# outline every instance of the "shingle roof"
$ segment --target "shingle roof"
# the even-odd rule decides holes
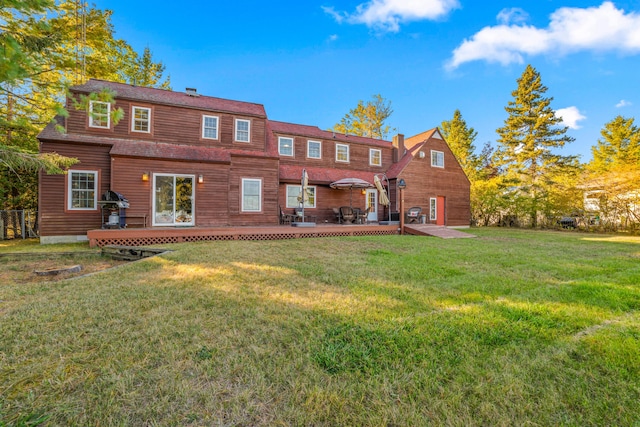
[[[230,163],[231,159],[230,153],[226,150],[220,148],[202,147],[187,145],[148,142],[146,141],[137,141],[117,140],[109,153],[114,156],[123,156],[162,159],[167,159],[211,163]]]
[[[389,141],[352,135],[346,135],[322,130],[316,126],[303,125],[270,120],[269,121],[272,132],[286,135],[295,136],[311,137],[326,140],[335,140],[344,143],[355,143],[390,148],[393,144]]]
[[[356,171],[345,169],[338,169],[318,167],[307,167],[295,165],[280,165],[279,170],[279,177],[281,181],[286,181],[301,182],[302,170],[306,169],[310,183],[315,184],[322,184],[326,185],[344,178],[359,178],[373,184],[375,172]]]
[[[395,179],[410,162],[414,157],[415,155],[433,135],[438,130],[435,128],[405,139],[405,143],[406,153],[400,160],[389,168],[386,174],[389,179]]]
[[[97,92],[104,88],[108,88],[116,92],[116,98],[122,98],[168,105],[179,106],[219,112],[226,112],[266,118],[266,112],[264,106],[260,104],[230,100],[201,95],[199,96],[190,96],[183,92],[177,92],[161,89],[137,86],[126,84],[95,79],[91,79],[86,83],[81,85],[73,86],[70,90],[84,93]]]

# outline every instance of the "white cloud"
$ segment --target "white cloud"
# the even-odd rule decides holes
[[[578,124],[579,121],[586,119],[586,116],[581,114],[577,107],[572,106],[570,107],[564,108],[556,110],[555,115],[562,119],[563,124],[571,129],[579,129],[580,127]]]
[[[516,9],[502,10],[497,18],[501,25],[483,28],[469,39],[464,40],[453,52],[453,56],[446,66],[450,69],[454,69],[464,63],[477,60],[484,60],[488,62],[495,62],[505,65],[512,63],[524,63],[524,55],[535,55],[546,54],[563,55],[574,52],[587,50],[598,51],[614,50],[625,53],[640,53],[640,14],[632,12],[626,13],[621,9],[617,9],[611,1],[605,1],[599,7],[581,8],[559,8],[550,17],[550,22],[547,28],[539,28],[522,24],[525,13]]]
[[[519,8],[510,8],[508,9],[504,9],[497,14],[497,19],[500,24],[507,25],[511,23],[519,23],[526,22],[529,17],[527,13],[523,9]]]
[[[458,0],[372,0],[358,5],[353,13],[341,12],[336,11],[333,7],[323,7],[324,11],[332,16],[338,23],[347,22],[353,24],[364,24],[369,27],[384,31],[393,32],[398,32],[400,28],[400,23],[421,20],[432,20],[440,18],[444,16],[452,10],[459,7]]]
[[[630,102],[625,100],[621,100],[621,101],[617,103],[615,107],[618,108],[620,108],[630,106],[633,104]]]

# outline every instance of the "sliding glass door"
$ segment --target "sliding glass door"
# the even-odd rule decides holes
[[[189,175],[154,174],[153,179],[153,226],[194,225],[194,185],[195,176]]]

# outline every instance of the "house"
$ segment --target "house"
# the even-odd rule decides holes
[[[41,153],[54,152],[80,160],[64,175],[47,175],[41,172],[39,187],[39,216],[41,243],[84,240],[88,231],[105,226],[103,195],[110,191],[124,196],[129,204],[125,214],[127,226],[157,227],[228,227],[278,225],[281,209],[292,210],[298,202],[302,170],[307,170],[311,195],[305,209],[320,222],[334,222],[333,207],[346,205],[372,208],[368,220],[373,221],[388,219],[399,207],[396,183],[403,178],[407,184],[405,199],[407,206],[422,206],[428,221],[449,226],[468,226],[470,217],[468,180],[437,129],[406,139],[401,134],[389,141],[333,133],[316,127],[269,120],[263,105],[199,95],[194,89],[178,92],[92,79],[85,84],[71,87],[70,96],[86,95],[107,88],[115,93],[114,104],[98,101],[88,102],[88,110],[68,108],[69,116],[56,118],[66,132],[59,132],[51,123],[39,135]],[[380,206],[376,188],[350,191],[334,190],[329,184],[343,178],[359,178],[373,183],[375,174],[384,178],[391,197],[391,207]],[[109,113],[121,108],[124,116],[115,125]]]

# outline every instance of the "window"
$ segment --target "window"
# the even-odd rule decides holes
[[[202,122],[202,138],[207,139],[218,139],[218,117],[214,116],[210,116],[204,115]]]
[[[67,179],[68,183],[68,202],[67,206],[69,210],[97,210],[97,192],[98,172],[94,171],[69,170]]]
[[[431,166],[436,167],[444,168],[444,153],[440,151],[431,150]]]
[[[103,128],[110,129],[110,103],[98,101],[90,101],[89,127]]]
[[[369,164],[372,166],[380,166],[382,165],[381,156],[381,150],[377,149],[370,149],[369,152]]]
[[[261,212],[261,194],[262,180],[258,179],[252,179],[242,178],[242,190],[241,201],[242,205],[241,210],[244,212]]]
[[[349,145],[343,144],[336,144],[336,162],[349,162]]]
[[[235,141],[242,142],[250,142],[250,121],[242,119],[236,119],[235,124],[236,124]]]
[[[287,137],[279,137],[279,154],[285,156],[293,156],[294,154],[294,147],[293,149],[294,142],[293,138]]]
[[[309,140],[307,144],[307,156],[308,158],[317,159],[321,159],[321,142],[319,141],[315,141]]]
[[[132,109],[132,132],[141,132],[150,133],[150,129],[151,108],[139,107],[134,106]]]
[[[153,226],[160,226],[187,225],[194,225],[194,209],[195,203],[194,182],[195,176],[190,175],[153,174]]]
[[[300,200],[301,192],[301,185],[286,185],[286,208],[296,208],[300,206],[301,198]],[[315,197],[316,191],[316,186],[307,186],[307,191],[308,199],[303,207],[308,208],[316,208],[316,201]]]
[[[435,198],[430,198],[430,220],[436,220],[437,218],[437,199]]]

